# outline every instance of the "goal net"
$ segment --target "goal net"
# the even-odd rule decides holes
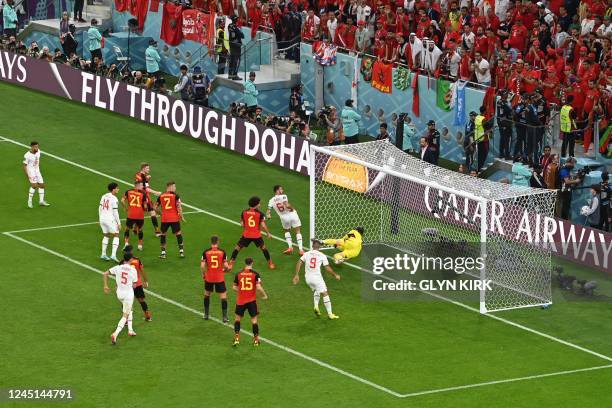
[[[484,259],[484,267],[465,272],[475,279],[490,282],[489,287],[479,292],[479,310],[484,312],[551,304],[551,250],[547,244],[552,237],[546,234],[546,224],[552,221],[556,192],[552,191],[499,183],[462,174],[429,164],[403,152],[387,141],[373,141],[365,143],[327,147],[311,146],[310,177],[310,239],[339,238],[358,225],[366,230],[363,239],[364,247],[378,246],[413,255],[437,256],[441,252],[453,256],[478,256]]]

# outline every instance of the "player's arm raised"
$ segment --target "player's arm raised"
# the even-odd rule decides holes
[[[333,269],[328,265],[326,265],[325,268],[326,272],[327,272],[333,276],[336,280],[340,280],[341,278],[341,276],[333,271]]]
[[[103,273],[103,282],[104,286],[103,287],[104,293],[108,294],[110,291],[110,289],[108,285],[108,277],[110,273],[108,270]]]
[[[295,273],[292,281],[294,285],[298,284],[300,279],[299,276],[303,263],[301,259],[296,263]]]

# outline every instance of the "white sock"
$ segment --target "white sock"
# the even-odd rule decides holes
[[[323,297],[323,302],[328,315],[331,315],[332,313],[332,307],[330,298],[328,295]]]
[[[291,233],[289,232],[285,232],[285,239],[287,243],[289,248],[292,248],[292,240]]]
[[[132,321],[133,323],[133,313],[131,310],[130,312],[127,319],[128,329],[129,332],[133,332]]]
[[[29,192],[28,198],[28,202],[30,202],[31,203],[36,190],[32,187],[30,187]]]
[[[107,247],[109,242],[109,238],[108,237],[104,236],[102,240],[102,256],[105,256],[107,251]]]
[[[303,249],[303,242],[302,235],[301,233],[297,233],[296,236],[297,243],[300,251],[304,250]]]
[[[44,198],[45,192],[44,188],[40,188],[38,189],[39,197],[39,202],[44,202]]]
[[[127,319],[124,317],[122,317],[119,322],[117,326],[117,328],[114,333],[115,337],[117,337],[124,327]]]
[[[320,293],[315,291],[313,295],[314,305],[315,308],[318,308],[320,299]]]
[[[119,246],[119,238],[117,237],[113,237],[112,244],[112,257],[116,257],[117,250]]]

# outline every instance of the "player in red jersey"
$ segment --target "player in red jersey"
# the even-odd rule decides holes
[[[124,261],[121,263],[128,263],[136,268],[138,279],[133,289],[134,293],[134,296],[139,302],[143,311],[145,321],[151,321],[152,317],[145,299],[144,288],[148,288],[148,279],[141,261],[139,258],[133,256],[133,248],[130,244],[123,248],[124,256]],[[129,256],[130,260],[125,260]]]
[[[184,256],[183,238],[181,230],[180,221],[185,222],[182,212],[180,197],[176,192],[176,186],[174,181],[169,181],[166,186],[166,191],[159,196],[155,206],[155,210],[160,209],[161,213],[161,226],[160,239],[161,251],[160,258],[165,259],[166,257],[166,233],[169,228],[176,237],[179,249],[179,254],[182,259]]]
[[[129,245],[129,241],[130,231],[133,231],[138,237],[138,251],[142,250],[144,218],[145,214],[147,197],[144,191],[142,182],[136,181],[133,189],[126,191],[121,200],[123,206],[127,213],[126,228],[124,234],[124,238],[125,246]]]
[[[157,218],[156,212],[154,208],[153,202],[150,197],[150,193],[158,196],[162,193],[154,190],[150,187],[150,165],[144,161],[140,166],[140,171],[135,174],[135,182],[141,182],[146,196],[147,201],[146,205],[145,210],[149,212],[156,236],[160,236],[161,234]]]
[[[244,315],[245,311],[248,310],[251,320],[252,326],[252,330],[254,337],[254,346],[259,346],[259,329],[257,317],[258,316],[257,297],[258,290],[264,300],[268,299],[268,296],[263,288],[259,274],[252,269],[253,263],[253,259],[249,257],[245,259],[245,265],[244,269],[237,273],[234,279],[233,290],[237,292],[237,297],[236,301],[234,329],[235,333],[234,337],[233,346],[238,346],[240,339],[240,333],[241,319]]]
[[[271,235],[265,222],[265,215],[260,210],[260,198],[255,196],[249,199],[249,209],[242,211],[240,222],[243,228],[243,232],[241,237],[232,253],[228,268],[231,270],[238,254],[240,250],[248,246],[253,242],[262,252],[268,263],[269,269],[275,269],[275,264],[271,261],[270,254],[264,243],[261,232],[262,228],[270,239]]]
[[[225,323],[229,322],[227,315],[228,304],[227,301],[227,292],[224,274],[228,267],[225,250],[219,248],[219,236],[211,236],[211,246],[203,252],[201,260],[201,270],[203,274],[204,286],[204,319],[209,320],[209,311],[210,297],[213,291],[219,294],[221,301],[223,321]]]

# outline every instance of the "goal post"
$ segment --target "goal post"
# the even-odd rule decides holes
[[[483,266],[477,271],[467,274],[483,283],[490,280],[493,290],[482,289],[479,294],[479,309],[481,313],[500,310],[551,304],[551,252],[544,243],[544,228],[538,228],[540,224],[553,215],[555,192],[503,184],[460,174],[422,161],[402,151],[386,141],[373,141],[364,143],[328,147],[310,146],[310,239],[340,237],[357,225],[364,227],[363,247],[371,245],[382,246],[408,254],[429,256],[432,241],[453,242],[472,246],[470,251],[483,259]]]

